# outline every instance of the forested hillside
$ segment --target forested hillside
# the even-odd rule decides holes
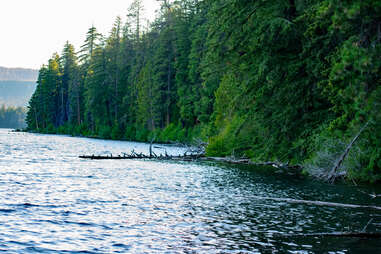
[[[0,67],[0,81],[35,81],[37,80],[38,72],[37,70],[21,68],[10,68]]]
[[[37,83],[30,81],[0,81],[0,105],[23,107],[27,106],[30,99],[36,88]]]
[[[318,175],[330,170],[349,142],[366,126],[346,158],[341,170],[348,171],[347,177],[371,181],[381,180],[381,79],[381,1],[365,0],[342,1],[336,0],[289,0],[285,1],[231,0],[203,0],[163,1],[160,16],[144,31],[141,18],[142,0],[135,0],[126,14],[126,23],[119,17],[107,37],[99,34],[94,26],[90,28],[83,46],[77,50],[68,42],[60,55],[56,54],[40,69],[37,88],[31,100],[27,117],[28,129],[51,133],[66,133],[107,138],[146,141],[191,141],[197,137],[209,142],[206,153],[214,155],[249,157],[257,161],[278,161],[304,164],[309,172]]]
[[[24,119],[25,119],[26,111],[25,113],[25,108],[17,107],[9,107],[1,106],[0,109],[0,128],[25,128],[26,126]]]

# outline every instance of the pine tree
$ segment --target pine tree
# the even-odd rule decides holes
[[[77,63],[77,59],[75,51],[73,45],[67,42],[64,47],[61,60],[63,69],[62,73],[61,98],[60,109],[61,107],[60,119],[59,123],[61,125],[67,122],[80,125],[82,117],[81,116],[81,103],[82,97],[81,90],[82,92],[81,83],[79,80],[79,71]]]

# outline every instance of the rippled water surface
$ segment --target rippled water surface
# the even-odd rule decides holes
[[[381,241],[377,239],[300,237],[295,234],[342,231],[361,231],[369,220],[373,218],[366,231],[381,232],[381,212],[376,210],[317,206],[262,199],[257,197],[269,197],[327,201],[356,204],[380,204],[378,200],[373,200],[356,188],[348,186],[332,186],[290,176],[271,174],[262,169],[239,168],[207,163],[177,163],[158,161],[131,160],[95,161],[79,159],[78,154],[111,154],[116,155],[133,150],[148,153],[148,144],[100,140],[62,136],[16,133],[0,129],[0,250],[19,253],[32,252],[41,253],[45,252],[124,253],[311,253],[319,252],[346,253],[376,253],[381,250]],[[175,154],[184,152],[182,148],[166,147],[168,153]],[[164,146],[154,148],[155,153],[164,153]],[[374,189],[361,189],[370,192]]]

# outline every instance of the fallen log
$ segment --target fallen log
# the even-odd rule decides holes
[[[251,198],[255,199],[266,200],[270,200],[283,202],[299,204],[303,204],[321,206],[339,207],[346,208],[356,208],[369,209],[380,210],[381,212],[381,207],[377,206],[369,205],[362,205],[348,204],[331,202],[319,201],[306,200],[302,200],[287,198],[280,198],[268,197],[254,196]]]
[[[172,156],[167,154],[164,155],[160,154],[159,156],[154,153],[155,152],[151,152],[152,154],[148,156],[149,155],[145,155],[142,153],[138,154],[133,151],[130,155],[123,154],[125,155],[121,156],[122,155],[114,156],[110,155],[110,156],[106,155],[102,156],[101,155],[95,156],[97,155],[82,155],[78,157],[82,159],[101,160],[112,160],[133,159],[148,159],[169,160],[180,160],[189,161],[197,159],[202,157],[204,155],[186,155],[182,156],[180,155],[176,156]]]
[[[186,154],[189,152],[187,151],[182,155],[173,156],[167,154],[166,150],[164,155],[160,154],[159,157],[152,149],[152,145],[150,145],[149,156],[142,153],[138,154],[133,150],[128,154],[124,153],[123,156],[117,156],[107,155],[103,156],[99,155],[98,156],[92,155],[82,155],[78,157],[82,159],[101,160],[110,160],[133,159],[148,159],[165,160],[188,161],[193,161],[197,160],[206,161],[213,161],[226,163],[233,164],[250,165],[259,166],[270,166],[276,168],[290,170],[288,169],[299,171],[303,168],[299,165],[289,165],[288,163],[270,162],[259,162],[261,163],[254,162],[247,158],[239,158],[239,159],[228,157],[207,157],[202,153],[194,153]]]
[[[328,174],[328,179],[330,183],[334,183],[336,179],[337,173],[336,173],[339,169],[343,163],[348,154],[349,154],[350,150],[354,144],[358,139],[362,132],[365,130],[369,123],[369,120],[359,131],[357,134],[347,146],[345,150],[341,155],[332,168]]]
[[[147,158],[147,156],[101,156],[89,155],[91,156],[86,155],[82,155],[78,157],[82,159],[100,160],[112,160],[129,159],[140,159]]]
[[[370,197],[374,199],[375,198],[381,197],[381,194],[376,194],[375,192],[371,193],[369,193],[362,191],[359,190],[359,192],[363,193],[370,196]]]
[[[214,161],[227,163],[234,164],[243,164],[259,166],[271,166],[277,168],[290,169],[300,170],[302,167],[301,165],[291,165],[287,163],[273,162],[254,162],[249,159],[245,158],[235,159],[236,158],[226,157],[202,157],[201,160],[208,161]]]
[[[228,157],[204,157],[200,160],[209,161],[224,162],[234,164],[249,164],[250,162],[250,160],[248,159],[235,159]]]
[[[275,234],[284,237],[347,237],[366,238],[381,238],[381,233],[375,232],[333,232],[327,233],[323,232],[325,233],[317,233],[297,234]]]
[[[188,155],[185,151],[184,155],[180,155],[174,156],[168,155],[165,151],[165,155],[160,154],[158,157],[150,148],[150,155],[144,155],[143,153],[137,154],[134,150],[129,154],[123,154],[123,156],[117,156],[107,155],[103,156],[87,155],[82,155],[78,157],[83,159],[100,160],[109,160],[132,159],[155,159],[166,160],[189,161],[199,160],[206,161],[213,161],[226,163],[233,164],[242,164],[260,166],[271,166],[277,168],[290,169],[299,170],[303,167],[299,165],[289,165],[288,163],[270,162],[262,162],[260,163],[254,162],[249,159],[243,158],[245,159],[238,159],[227,157],[207,157],[203,154],[190,154]]]

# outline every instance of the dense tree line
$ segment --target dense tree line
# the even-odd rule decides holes
[[[26,113],[24,108],[20,107],[7,107],[3,105],[3,106],[0,107],[0,128],[25,128],[26,124],[25,123],[25,117]]]
[[[191,0],[175,1],[163,0],[160,15],[146,30],[142,28],[142,0],[135,0],[128,11],[126,23],[117,18],[108,36],[104,37],[93,26],[89,29],[85,43],[77,52],[70,43],[66,44],[61,55],[56,54],[40,70],[37,89],[31,100],[27,118],[28,128],[32,130],[99,136],[105,138],[147,141],[190,141],[194,138],[209,139],[207,151],[210,155],[246,156],[256,160],[273,160],[305,163],[310,170],[326,170],[361,127],[369,123],[343,166],[349,169],[349,176],[373,181],[381,179],[381,88],[380,83],[381,59],[381,2],[369,0],[340,1],[336,0],[289,0],[285,1],[231,0]]]

